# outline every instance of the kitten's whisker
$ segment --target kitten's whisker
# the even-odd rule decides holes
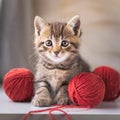
[[[28,61],[28,63],[34,68],[38,62],[38,57],[36,53],[31,54],[28,58],[29,63]]]

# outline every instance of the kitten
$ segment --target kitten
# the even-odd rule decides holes
[[[89,71],[89,65],[80,57],[79,52],[80,41],[79,41],[81,33],[80,30],[80,21],[79,16],[75,16],[67,23],[58,23],[60,22],[52,23],[48,23],[41,18],[37,16],[36,16],[34,21],[35,35],[35,51],[38,57],[38,61],[36,65],[35,86],[35,95],[32,100],[32,104],[35,106],[48,106],[54,104],[58,104],[63,105],[68,104],[70,100],[68,96],[67,89],[68,84],[72,77],[81,72],[85,71]]]

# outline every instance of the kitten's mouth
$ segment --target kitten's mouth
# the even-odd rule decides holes
[[[63,57],[61,57],[57,55],[58,56],[51,56],[56,59],[61,59]]]
[[[52,61],[56,63],[64,62],[69,56],[68,54],[63,55],[59,55],[47,54],[47,57]]]
[[[53,56],[56,58],[60,58],[61,57],[57,55]]]

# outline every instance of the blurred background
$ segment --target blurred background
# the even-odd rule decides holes
[[[46,20],[50,22],[55,21],[59,21],[66,22],[75,15],[78,14],[81,20],[81,28],[83,32],[81,43],[80,53],[86,61],[90,64],[92,69],[98,66],[103,65],[107,65],[112,67],[116,69],[120,72],[120,0],[0,0],[0,74],[1,82],[4,74],[13,68],[20,67],[24,67],[33,70],[31,64],[29,63],[30,57],[33,53],[34,30],[33,25],[34,18],[37,14],[42,17]]]

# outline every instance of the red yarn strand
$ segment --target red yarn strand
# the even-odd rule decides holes
[[[54,116],[52,114],[53,111],[59,111],[63,113],[64,113],[64,114],[67,119],[67,120],[71,120],[70,116],[64,111],[62,109],[56,108],[55,109],[51,109],[49,112],[49,116],[51,120],[56,120]]]
[[[60,106],[62,105],[57,105],[53,108],[49,108],[41,110],[34,110],[29,112],[25,115],[23,116],[22,120],[27,120],[28,117],[32,114],[44,112],[50,112],[48,114],[51,120],[56,120],[56,119],[52,114],[52,112],[57,111],[59,111],[63,113],[67,119],[67,120],[71,120],[70,115],[66,112],[63,110],[65,108],[69,108],[67,109],[72,108],[84,108],[81,106],[72,105],[68,105]],[[87,107],[85,108],[90,109],[90,107]],[[61,108],[62,108],[62,109],[61,109]]]
[[[24,116],[23,116],[22,120],[27,120],[27,119],[31,114],[43,112],[49,111],[53,109],[54,110],[56,108],[46,108],[48,109],[38,110],[34,110],[29,112]],[[62,108],[64,106],[57,106],[56,109]]]

